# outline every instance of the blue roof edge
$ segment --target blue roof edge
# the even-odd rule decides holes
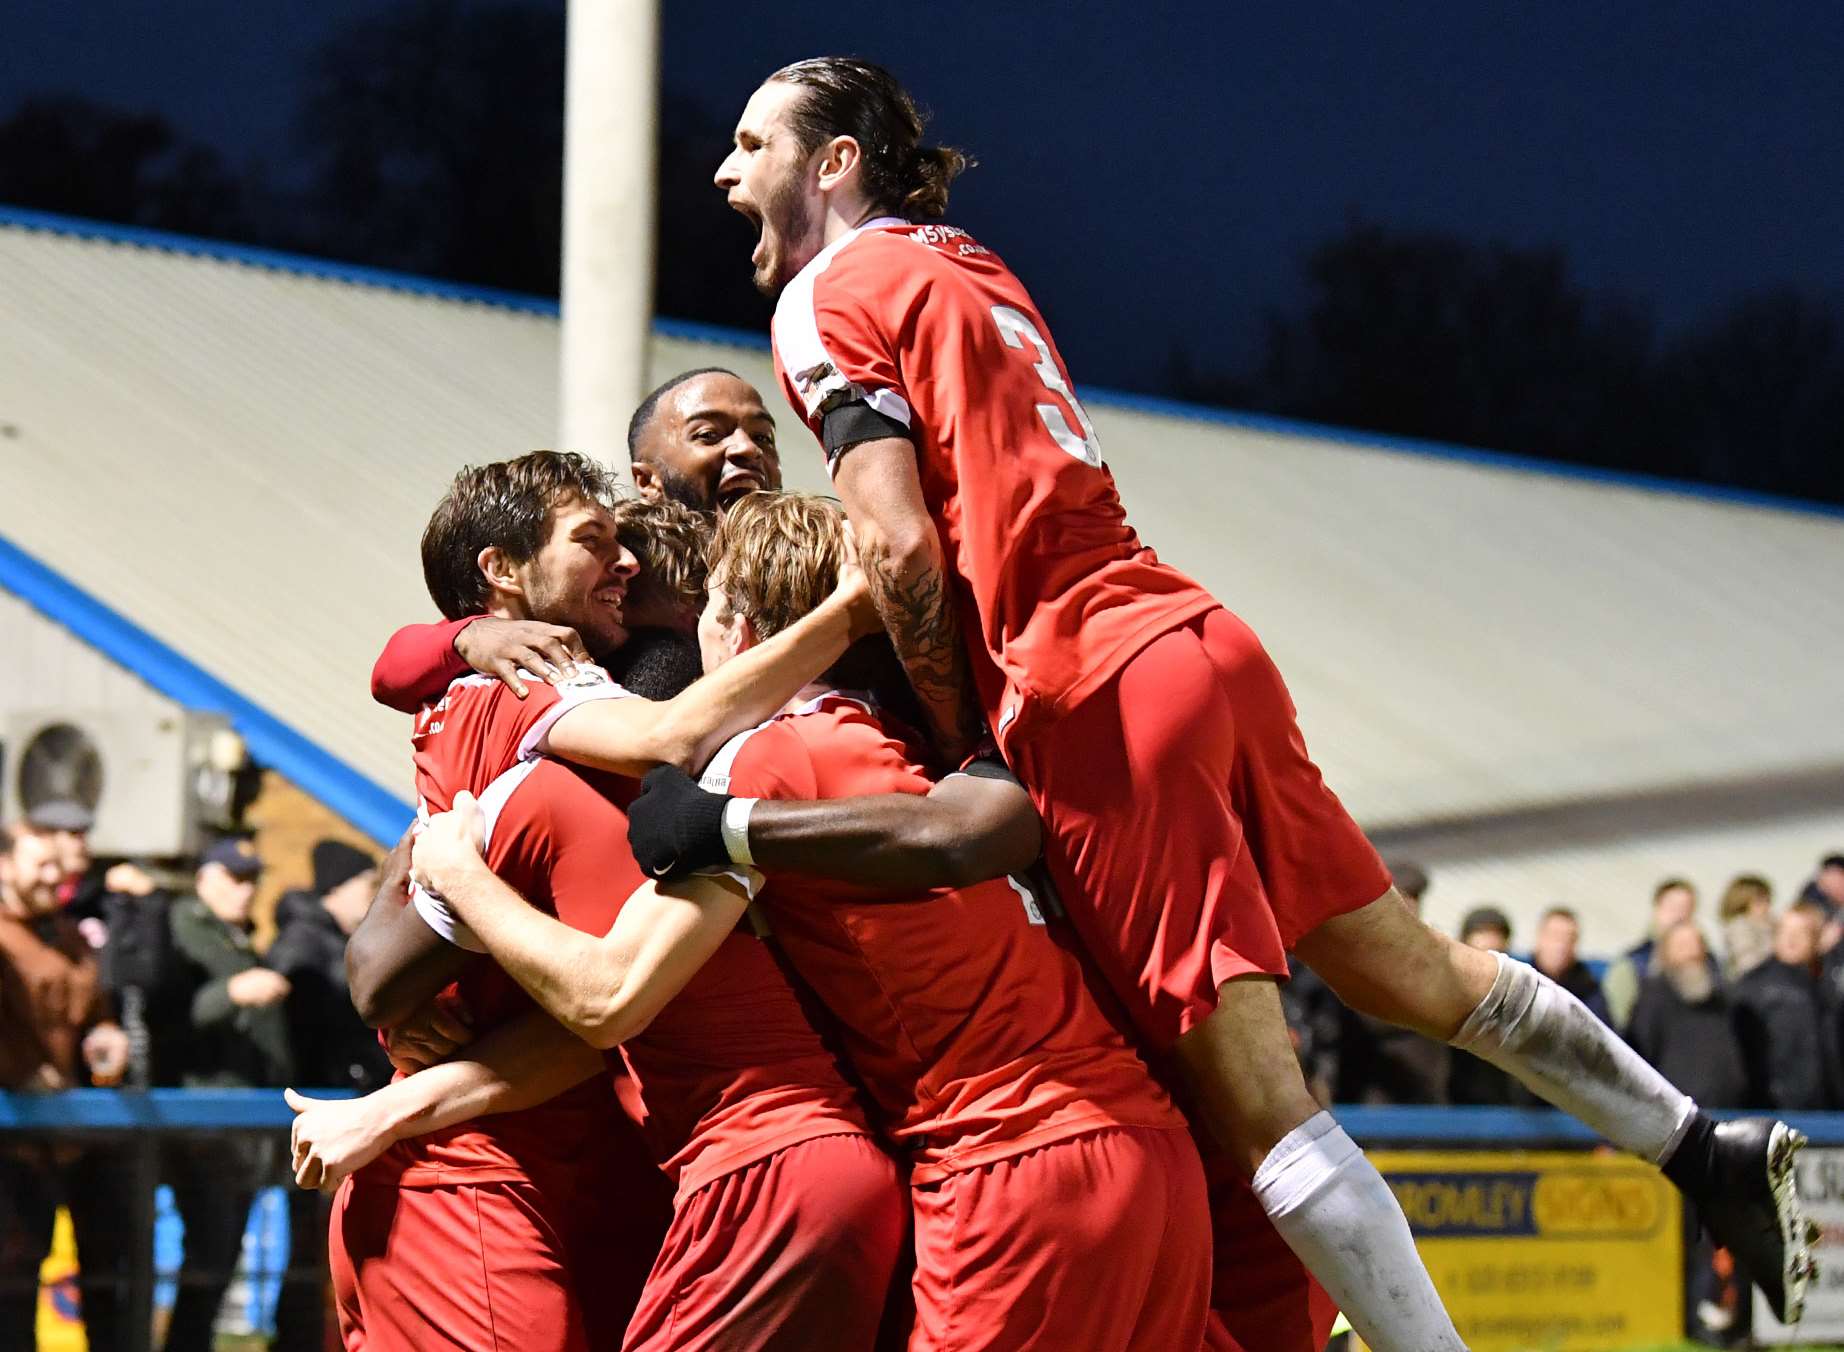
[[[1844,520],[1844,505],[1567,462],[1265,414],[1252,413],[1085,385],[1081,396],[1086,403],[1264,433],[1329,440],[1364,449],[1743,506]],[[438,299],[477,303],[529,314],[557,317],[560,306],[548,298],[290,253],[0,204],[0,225],[161,250]],[[682,340],[768,350],[766,335],[693,321],[656,317],[653,328],[658,335]]]
[[[159,639],[147,632],[9,541],[0,536],[0,585],[101,653],[140,676],[162,694],[191,709],[226,714],[258,762],[285,775],[292,783],[383,845],[394,844],[415,811],[410,806]]]

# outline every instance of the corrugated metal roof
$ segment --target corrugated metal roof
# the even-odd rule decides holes
[[[1400,453],[1374,439],[1245,419],[1187,417],[1094,396],[1097,430],[1141,534],[1257,626],[1291,682],[1309,740],[1329,779],[1365,824],[1392,833],[1515,813],[1540,805],[1779,776],[1832,778],[1831,820],[1844,827],[1844,517],[1516,468],[1504,459]],[[374,780],[407,795],[402,721],[367,700],[368,665],[392,626],[429,612],[415,560],[421,525],[456,466],[549,444],[555,424],[556,323],[540,304],[497,305],[57,232],[0,226],[0,533]],[[757,345],[712,345],[664,332],[653,344],[653,375],[719,361],[773,391],[768,355]],[[799,433],[786,440],[791,484],[823,488],[817,451]]]

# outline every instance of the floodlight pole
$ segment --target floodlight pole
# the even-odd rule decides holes
[[[575,450],[625,469],[625,424],[645,390],[654,272],[659,31],[658,0],[569,0],[567,24],[559,449]]]

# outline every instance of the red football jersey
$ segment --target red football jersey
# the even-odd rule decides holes
[[[777,369],[790,401],[821,437],[828,412],[861,401],[906,432],[916,446],[921,485],[953,574],[959,579],[966,639],[988,719],[999,735],[1073,705],[1102,684],[1151,639],[1217,603],[1195,581],[1159,561],[1128,524],[1112,477],[1045,324],[1024,288],[997,257],[959,228],[887,218],[871,222],[829,245],[783,290],[772,325]]]
[[[914,1181],[923,1182],[1113,1124],[1180,1128],[1184,1124],[1161,1089],[1085,988],[1079,961],[1050,929],[1031,891],[1011,879],[896,898],[838,882],[783,874],[769,877],[757,899],[772,935],[799,974],[838,1018],[848,1057],[888,1118],[889,1132],[912,1151]],[[706,787],[743,796],[802,799],[927,792],[932,785],[910,750],[889,734],[869,705],[852,696],[826,695],[732,740],[706,771]]]
[[[750,930],[732,933],[680,993],[620,1052],[638,1095],[642,1130],[679,1195],[799,1142],[826,1135],[870,1133],[857,1101],[766,944]],[[481,799],[494,871],[529,900],[579,930],[600,935],[612,928],[624,900],[645,880],[628,844],[626,806],[639,790],[636,781],[543,759],[523,761],[494,782]]]
[[[617,1060],[632,1077],[625,1089],[655,1156],[682,1195],[723,1174],[817,1135],[869,1131],[853,1094],[765,945],[751,933],[731,935],[704,968]],[[463,787],[475,793],[489,824],[485,856],[495,872],[531,901],[579,930],[603,935],[643,877],[628,845],[625,806],[638,790],[634,781],[542,760],[545,736],[561,715],[589,700],[631,697],[599,668],[584,666],[575,679],[557,687],[531,680],[522,702],[493,677],[464,676],[419,717],[414,739],[421,812],[444,811]],[[464,980],[462,994],[470,1009],[529,1009],[529,998],[497,966],[483,962]],[[458,927],[424,899],[418,903],[440,931]]]
[[[627,694],[596,668],[565,689],[532,682],[527,700],[518,701],[493,678],[469,677],[455,681],[441,699],[422,710],[413,734],[420,816],[446,810],[462,789],[481,796],[503,771],[540,753],[544,734],[562,713],[587,699],[619,697]],[[621,1131],[620,1108],[609,1080],[597,1077],[533,1109],[482,1118],[396,1144],[383,1154],[373,1169],[406,1185],[421,1183],[516,1181],[562,1169],[566,1176],[585,1145]],[[469,1011],[477,1035],[536,1007],[522,989],[493,962],[473,963],[452,988]],[[504,846],[490,841],[485,858],[498,872],[505,863]]]

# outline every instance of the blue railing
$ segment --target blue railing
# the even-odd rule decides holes
[[[0,1093],[0,1132],[115,1134],[141,1132],[262,1131],[288,1129],[294,1117],[278,1090],[157,1089],[138,1093],[113,1090],[84,1089],[55,1094]],[[1333,1110],[1347,1131],[1362,1143],[1384,1145],[1409,1143],[1468,1144],[1483,1147],[1591,1146],[1600,1139],[1592,1130],[1553,1109],[1440,1106],[1343,1106]],[[1844,1111],[1781,1114],[1816,1144],[1844,1146]],[[348,1091],[305,1089],[310,1097],[346,1097]],[[1746,1112],[1717,1112],[1718,1118],[1760,1115]]]
[[[55,1094],[0,1093],[0,1131],[106,1133],[141,1131],[287,1130],[294,1116],[278,1090],[241,1090],[154,1089],[140,1093],[108,1089],[79,1089]],[[350,1090],[302,1090],[311,1097],[350,1097]]]

